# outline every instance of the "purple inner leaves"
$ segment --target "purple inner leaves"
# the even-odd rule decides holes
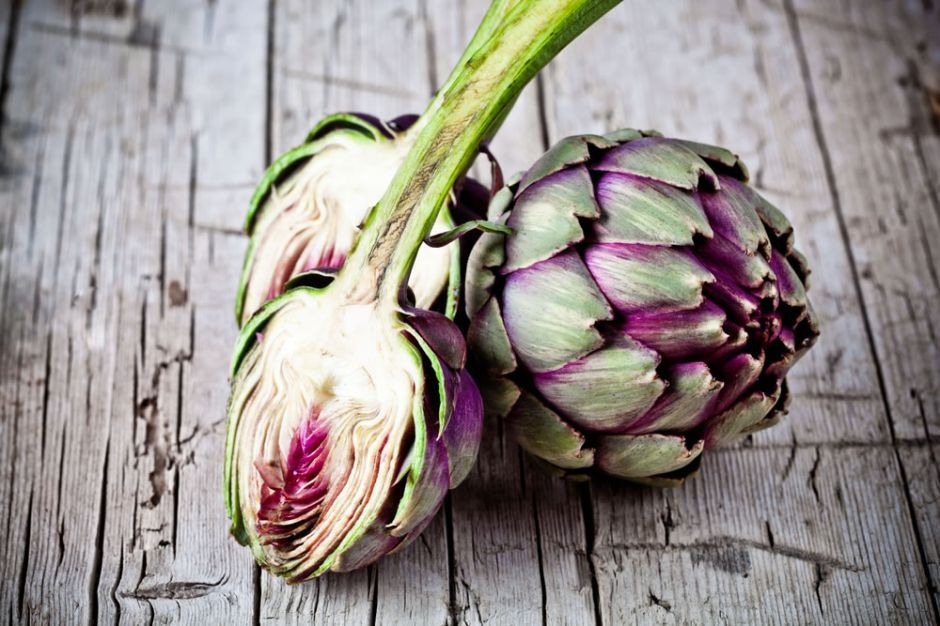
[[[293,534],[299,526],[315,523],[329,487],[329,479],[323,472],[328,453],[328,431],[316,408],[312,408],[309,414],[293,433],[286,458],[276,465],[268,464],[258,460],[255,465],[262,479],[261,498],[258,513],[258,531],[263,540],[284,549],[292,540]]]

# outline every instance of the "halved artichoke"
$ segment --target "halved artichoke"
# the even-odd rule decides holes
[[[424,529],[443,502],[445,494],[464,479],[475,461],[482,425],[482,404],[477,387],[464,369],[466,355],[463,337],[454,323],[439,313],[424,310],[384,311],[374,302],[355,303],[342,300],[327,289],[299,285],[266,305],[242,329],[233,362],[233,383],[230,401],[225,472],[225,493],[232,533],[240,543],[249,544],[259,564],[294,583],[328,571],[347,571],[363,566],[411,541]],[[329,278],[313,275],[306,282],[329,282]]]
[[[414,133],[408,131],[417,118],[413,115],[405,115],[387,122],[361,113],[331,115],[323,119],[310,131],[303,144],[281,155],[266,171],[252,198],[244,229],[251,237],[236,298],[236,319],[241,326],[266,302],[281,294],[291,277],[312,270],[335,270],[341,267],[355,240],[368,211],[383,195],[414,140]],[[454,295],[459,291],[459,247],[454,245],[447,249],[421,246],[409,282],[417,307],[430,308],[449,284]],[[476,181],[465,179],[440,212],[432,234],[450,230],[456,223],[482,216],[489,193]],[[446,307],[452,317],[456,305],[452,299]]]

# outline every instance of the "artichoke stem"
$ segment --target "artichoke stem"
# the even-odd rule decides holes
[[[482,25],[456,68],[419,122],[416,141],[383,197],[367,219],[356,245],[338,276],[336,285],[353,301],[380,300],[394,311],[400,301],[415,256],[455,182],[469,167],[482,142],[494,133],[526,84],[569,42],[620,1],[610,0],[495,0]]]

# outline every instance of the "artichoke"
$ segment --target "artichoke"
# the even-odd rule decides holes
[[[281,294],[291,277],[312,270],[326,271],[339,269],[350,251],[367,212],[381,197],[414,140],[414,133],[407,132],[417,119],[415,115],[405,115],[385,123],[370,115],[351,113],[331,115],[320,121],[308,134],[304,143],[280,156],[266,171],[251,200],[244,228],[250,237],[236,301],[236,318],[241,326],[267,301]],[[449,282],[452,294],[459,291],[459,248],[446,249],[424,246],[419,250],[410,281],[416,307],[431,308]],[[483,214],[488,195],[477,182],[467,179],[457,201],[442,209],[433,232],[439,233],[453,227],[455,220],[463,222]],[[446,307],[451,314],[457,303],[452,297]]]
[[[294,198],[261,217],[247,263],[239,319],[245,320],[234,353],[228,415],[224,491],[233,537],[250,547],[259,564],[295,583],[324,573],[359,568],[411,541],[429,522],[448,491],[463,480],[475,460],[480,438],[483,408],[479,390],[465,368],[466,348],[460,329],[445,315],[425,309],[432,296],[422,297],[412,278],[441,210],[487,140],[494,134],[524,87],[559,50],[613,6],[617,0],[494,0],[461,60],[412,129],[407,154],[386,154],[389,166],[377,167],[382,138],[345,127],[362,125],[362,118],[345,118],[337,126],[321,125],[310,143],[279,160],[266,175],[254,207],[268,197]],[[382,196],[369,211],[356,215],[347,257],[327,234],[313,244],[307,218],[288,217],[269,250],[263,240],[280,218],[308,205],[320,205],[329,185],[337,184],[335,200],[364,180],[371,186],[379,171],[395,173],[370,192]],[[430,243],[443,245],[476,228],[499,231],[500,227],[475,221],[432,237]],[[358,142],[362,143],[340,167],[330,160]],[[342,149],[325,146],[341,127]],[[335,273],[323,271],[333,264],[342,264]],[[260,304],[283,287],[284,294]],[[401,136],[386,146],[393,153]],[[316,231],[331,232],[325,220]]]
[[[805,258],[793,248],[792,227],[782,213],[748,186],[745,164],[725,149],[628,129],[601,136],[574,136],[558,142],[521,177],[496,194],[489,217],[511,227],[511,236],[484,234],[470,253],[466,290],[469,350],[488,412],[504,417],[507,430],[523,448],[559,473],[575,477],[599,473],[639,482],[670,485],[696,471],[703,449],[774,424],[789,406],[785,374],[816,340],[818,323],[805,291],[809,270]]]
[[[250,545],[259,564],[295,583],[331,570],[348,571],[365,565],[413,540],[431,520],[448,491],[464,479],[475,461],[482,427],[482,405],[476,385],[465,369],[465,342],[458,328],[442,314],[418,309],[385,310],[375,302],[345,301],[329,285],[331,277],[315,274],[296,278],[288,292],[265,305],[241,331],[234,355],[225,470],[225,493],[232,533],[240,543]]]

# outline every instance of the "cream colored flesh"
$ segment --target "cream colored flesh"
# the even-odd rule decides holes
[[[336,142],[323,148],[301,168],[272,190],[262,209],[254,230],[255,247],[252,254],[241,320],[242,325],[267,300],[279,294],[283,284],[289,277],[314,267],[317,259],[333,259],[336,268],[347,256],[366,214],[381,198],[412,142],[407,134],[394,141],[363,142],[338,135]],[[409,282],[418,307],[429,308],[447,284],[449,269],[449,253],[447,249],[421,246]],[[448,229],[444,220],[439,219],[432,232],[437,233]],[[272,284],[277,284],[276,293],[272,293]]]
[[[260,548],[267,566],[284,573],[320,567],[353,531],[374,521],[399,476],[408,451],[401,444],[411,436],[413,410],[423,396],[423,376],[414,354],[392,316],[378,316],[374,304],[333,306],[322,296],[293,297],[265,326],[261,342],[250,351],[241,367],[247,369],[233,408],[239,415],[233,463],[238,487],[239,504],[247,532],[255,545],[258,537],[256,521],[263,483],[254,463],[280,465],[288,452],[293,433],[314,406],[319,409],[319,420],[328,427],[328,458],[321,473],[331,486],[321,506],[307,516],[305,532],[298,534],[289,549],[280,550],[262,541]]]

